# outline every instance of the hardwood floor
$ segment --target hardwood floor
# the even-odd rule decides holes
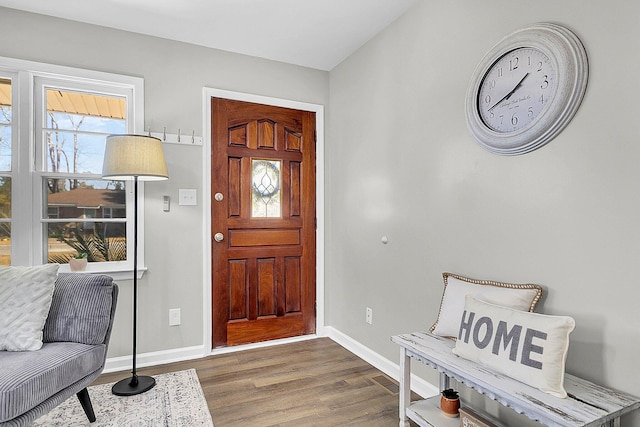
[[[151,375],[191,368],[195,368],[203,388],[214,423],[216,427],[250,426],[255,427],[278,426],[386,426],[398,426],[398,383],[328,338],[321,338],[300,342],[207,357],[201,359],[139,369],[138,375]],[[118,372],[101,375],[95,384],[113,382],[127,377],[128,372]]]

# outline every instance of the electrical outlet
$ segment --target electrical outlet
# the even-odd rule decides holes
[[[170,309],[169,312],[169,326],[176,326],[181,324],[181,311],[178,307],[178,309]]]
[[[366,309],[366,323],[371,324],[372,324],[372,309],[368,307]]]

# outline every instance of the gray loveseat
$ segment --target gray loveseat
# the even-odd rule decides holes
[[[103,371],[118,295],[118,288],[110,276],[79,273],[59,274],[56,280],[52,303],[43,332],[43,345],[40,350],[17,352],[0,351],[0,427],[31,425],[34,420],[48,412],[72,395],[76,393],[90,422],[96,421],[87,388]]]

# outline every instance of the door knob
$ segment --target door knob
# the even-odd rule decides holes
[[[224,198],[223,194],[218,192],[219,193],[215,193],[214,198],[215,200],[219,202],[223,200]]]
[[[219,232],[214,235],[214,240],[217,242],[222,242],[224,239],[224,235],[221,233]]]

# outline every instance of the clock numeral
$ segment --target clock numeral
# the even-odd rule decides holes
[[[518,67],[519,59],[520,58],[516,57],[509,61],[510,67],[510,71],[513,71],[517,69]]]
[[[514,126],[516,126],[518,122],[518,118],[515,113],[514,113],[511,118],[511,124]]]
[[[544,75],[543,77],[543,81],[541,85],[541,89],[545,89],[549,86],[548,75]]]
[[[534,113],[533,111],[533,107],[531,106],[530,106],[527,111],[527,113],[528,117],[532,117]]]
[[[543,104],[547,101],[544,99],[544,95],[541,95],[539,99],[539,102]]]
[[[491,102],[491,97],[490,95],[486,95],[484,101],[488,106]]]
[[[500,66],[497,70],[497,75],[498,77],[502,77],[503,75],[503,68],[501,67]]]
[[[540,71],[542,71],[543,67],[543,62],[541,61],[539,62],[538,63],[538,71],[537,69],[538,73]]]

